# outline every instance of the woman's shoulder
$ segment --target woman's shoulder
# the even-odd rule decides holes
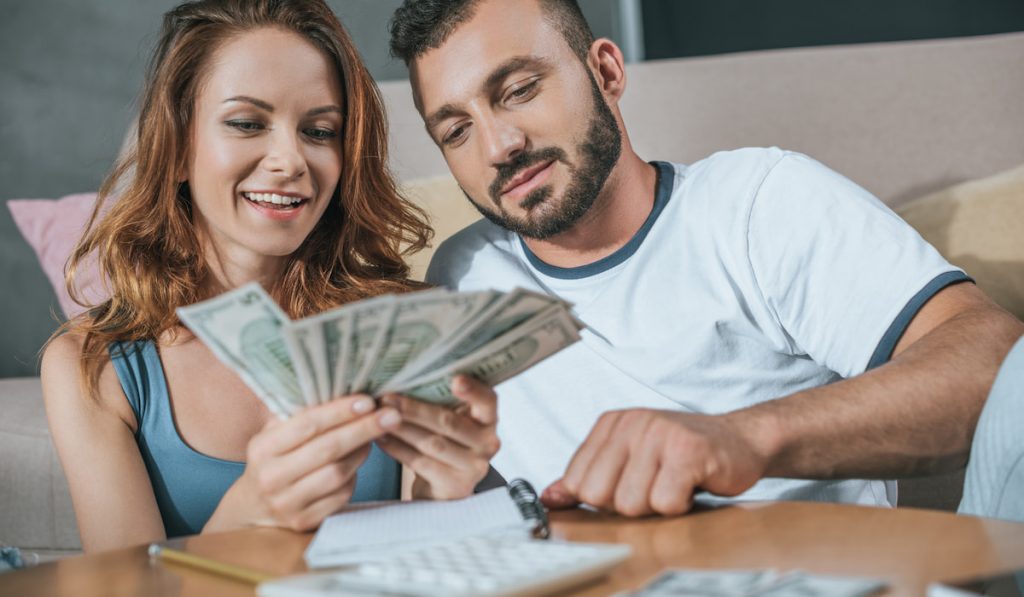
[[[42,357],[40,373],[43,387],[43,397],[48,411],[59,410],[99,409],[119,417],[133,429],[136,425],[135,416],[125,396],[116,372],[106,351],[91,358],[99,358],[100,364],[97,392],[93,393],[83,375],[85,334],[71,331],[55,337],[47,344]]]
[[[52,338],[47,344],[44,350],[41,361],[41,376],[44,386],[58,384],[63,385],[78,384],[81,377],[81,365],[85,338],[84,334],[73,332],[67,332]]]

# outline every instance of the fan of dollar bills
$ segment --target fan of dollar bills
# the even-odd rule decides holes
[[[458,373],[468,374],[494,386],[579,340],[582,324],[568,313],[568,305],[552,297],[518,288],[511,291],[454,292],[438,289],[366,299],[292,322],[259,284],[253,282],[204,302],[177,309],[180,319],[278,415],[285,418],[305,407],[323,403],[335,397],[355,393],[378,395],[395,392],[449,407],[458,402],[449,389],[451,378]]]

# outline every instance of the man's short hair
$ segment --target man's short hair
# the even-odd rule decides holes
[[[401,58],[407,65],[429,50],[439,48],[459,26],[473,16],[480,0],[404,0],[402,6],[397,9],[390,24],[390,45],[392,56]],[[547,19],[561,34],[577,57],[585,64],[589,50],[595,38],[576,0],[538,0]]]

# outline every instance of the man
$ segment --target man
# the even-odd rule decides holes
[[[588,326],[581,341],[500,387],[500,433],[504,444],[493,465],[506,476],[523,476],[547,487],[542,498],[552,508],[582,502],[628,515],[677,514],[690,509],[695,491],[754,499],[818,499],[883,505],[896,503],[894,482],[862,481],[949,470],[964,464],[980,408],[1000,362],[1024,326],[992,303],[907,226],[867,192],[807,157],[774,149],[748,149],[717,154],[690,166],[645,162],[633,151],[617,105],[627,85],[621,51],[608,39],[595,40],[573,0],[406,0],[392,22],[392,52],[408,63],[416,106],[461,188],[485,217],[439,247],[427,279],[461,290],[523,286],[573,302],[575,314]]]

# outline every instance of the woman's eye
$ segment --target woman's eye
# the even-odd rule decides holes
[[[318,141],[326,141],[337,137],[337,134],[334,130],[326,128],[311,128],[305,130],[305,134],[311,138]]]
[[[254,132],[262,129],[263,125],[259,122],[247,120],[230,120],[225,122],[226,125],[237,130],[245,132]]]

